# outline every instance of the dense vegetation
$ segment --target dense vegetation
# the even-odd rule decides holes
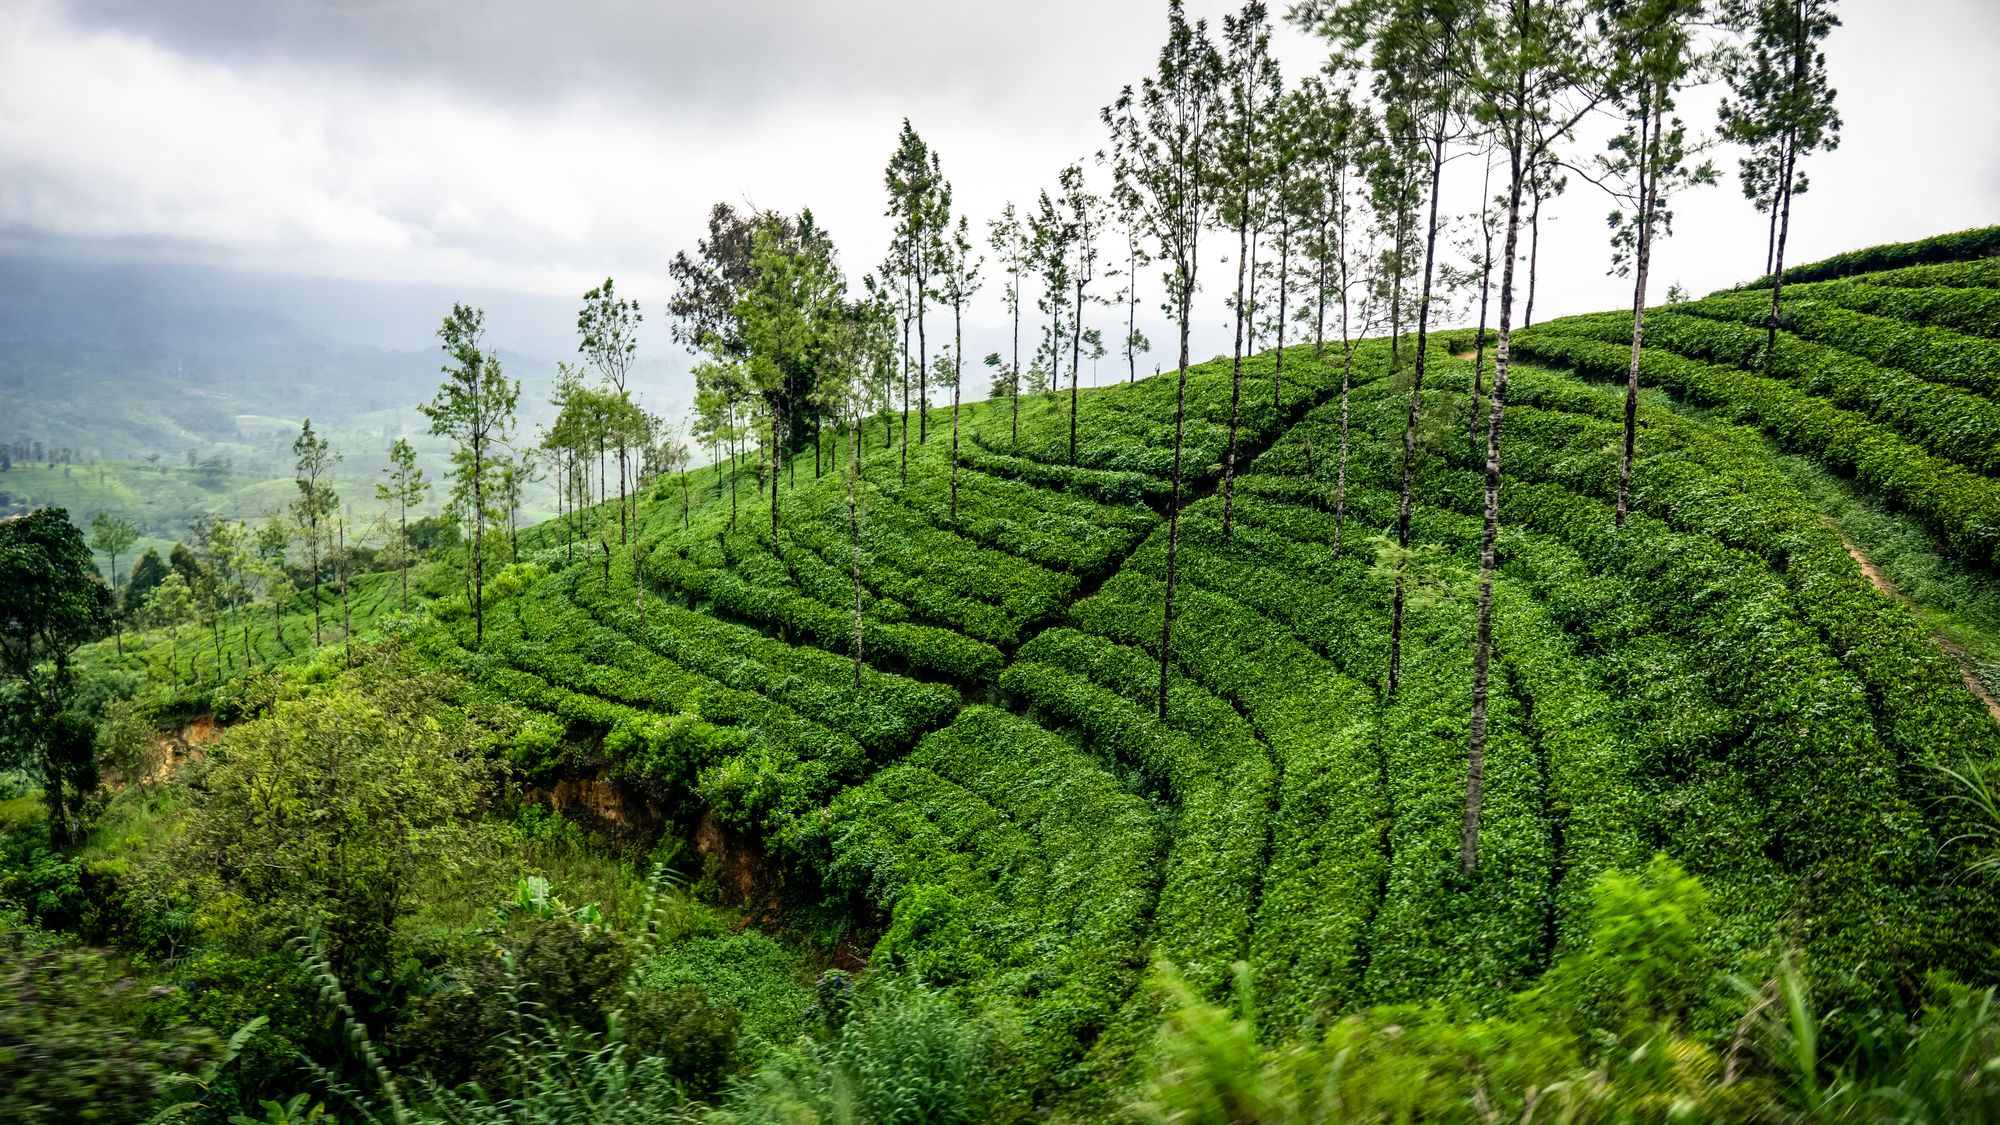
[[[717,456],[698,470],[625,388],[641,311],[607,283],[589,292],[538,450],[558,487],[558,518],[519,528],[518,393],[463,304],[440,328],[446,380],[424,413],[453,448],[444,519],[408,520],[429,489],[407,446],[390,456],[380,552],[347,543],[325,437],[302,425],[285,517],[258,527],[211,518],[106,584],[91,549],[134,550],[136,528],[47,509],[0,524],[0,748],[7,752],[0,849],[0,1111],[20,1121],[642,1121],[1971,1120],[2000,1116],[2000,717],[1977,694],[2000,656],[1993,242],[1979,231],[1787,269],[1781,251],[1797,155],[1824,141],[1779,129],[1768,188],[1777,290],[1745,289],[1651,310],[1605,313],[1513,328],[1513,246],[1535,178],[1568,130],[1522,92],[1574,82],[1559,27],[1445,26],[1418,89],[1385,81],[1378,123],[1347,92],[1280,100],[1260,5],[1226,20],[1221,51],[1175,7],[1160,71],[1110,106],[1116,186],[1104,200],[1071,167],[1035,212],[993,225],[1015,310],[1023,271],[1042,273],[1047,333],[1030,361],[993,354],[994,394],[964,401],[963,340],[927,355],[925,306],[959,307],[980,273],[939,158],[906,122],[885,176],[897,232],[889,263],[850,294],[831,237],[812,217],[716,209],[700,249],[675,261],[674,334],[704,356],[693,438]],[[1511,163],[1497,332],[1432,324],[1436,220],[1418,218],[1463,113]],[[1094,390],[1077,386],[1096,225],[1114,213],[1157,245],[1182,334],[1176,371]],[[1265,238],[1276,215],[1307,228],[1266,349],[1250,269],[1238,270],[1234,354],[1191,364],[1186,333],[1203,228]],[[1261,119],[1315,122],[1318,202],[1264,192]],[[1396,4],[1366,28],[1304,7],[1353,69],[1409,63]],[[1637,262],[1668,186],[1701,183],[1676,144],[1633,162]],[[1593,79],[1656,140],[1672,66]],[[1205,151],[1162,155],[1197,117],[1218,128]],[[1760,80],[1747,76],[1730,113],[1747,145]],[[1473,60],[1522,76],[1489,87]]]

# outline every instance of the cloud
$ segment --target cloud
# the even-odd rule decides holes
[[[810,205],[840,241],[851,276],[874,266],[886,242],[880,171],[904,114],[936,145],[975,223],[1052,182],[1060,165],[1087,157],[1103,142],[1095,109],[1151,66],[1164,20],[1159,0],[957,5],[898,0],[836,5],[764,0],[727,4],[465,2],[144,0],[14,0],[0,4],[0,239],[85,242],[123,253],[325,277],[426,282],[571,295],[609,273],[656,309],[666,293],[665,262],[699,236],[707,208],[717,198],[791,210]],[[1984,120],[1999,91],[1985,53],[2000,35],[2000,12],[1977,0],[1850,7],[1828,50],[1849,128],[1840,151],[1812,159],[1813,191],[1801,199],[1791,260],[2000,219],[2000,136]],[[1762,219],[1728,186],[1685,197],[1674,237],[1659,248],[1658,290],[1677,280],[1698,292],[1750,276],[1761,261]],[[1540,316],[1621,305],[1625,282],[1606,277],[1605,201],[1578,184],[1545,215]],[[1320,46],[1288,28],[1277,43],[1290,75],[1316,64]],[[1446,204],[1477,205],[1477,161],[1454,164]],[[1226,347],[1214,269],[1202,340]],[[972,324],[1000,324],[995,287],[988,285]],[[1195,10],[1216,18],[1226,5],[1205,0]]]

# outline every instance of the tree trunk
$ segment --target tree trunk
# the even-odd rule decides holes
[[[1282,409],[1282,387],[1287,309],[1288,305],[1289,279],[1290,218],[1288,214],[1281,218],[1280,239],[1279,243],[1280,255],[1277,284],[1279,293],[1276,335],[1276,349],[1274,373],[1274,407]],[[1281,181],[1278,189],[1282,192],[1285,186]]]
[[[1128,231],[1128,260],[1127,283],[1128,327],[1126,346],[1128,361],[1128,385],[1136,382],[1136,308],[1137,304],[1136,283],[1136,242],[1132,232]]]
[[[411,552],[407,529],[407,499],[399,501],[399,536],[401,555],[399,571],[402,613],[408,613],[408,587],[407,583]]]
[[[1084,282],[1078,281],[1075,287],[1075,302],[1072,326],[1072,363],[1069,428],[1069,462],[1073,467],[1077,462],[1077,432],[1078,382],[1080,363],[1081,310],[1083,302]]]
[[[115,602],[119,586],[118,577],[117,552],[113,551],[110,554],[112,574],[111,589],[114,596],[113,620],[116,651],[119,656],[123,657],[122,640],[122,616],[117,614]],[[102,475],[102,469],[100,469],[100,484]]]
[[[1350,317],[1346,198],[1345,191],[1346,177],[1344,168],[1336,177],[1336,217],[1340,238],[1337,262],[1339,273],[1342,352],[1343,352],[1339,442],[1335,505],[1335,522],[1330,558],[1337,562],[1341,556],[1345,497],[1345,481],[1349,447],[1349,397],[1354,349]],[[1321,242],[1323,253],[1327,243]]]
[[[1777,230],[1779,218],[1779,204],[1783,186],[1774,184],[1772,198],[1770,202],[1767,238],[1767,249],[1764,276],[1768,278],[1774,275],[1774,264],[1776,252]]]
[[[1421,388],[1426,366],[1428,316],[1433,277],[1437,231],[1438,191],[1445,146],[1440,140],[1433,148],[1425,256],[1418,310],[1419,320],[1414,363],[1411,403],[1406,422],[1397,526],[1398,553],[1392,603],[1390,646],[1384,699],[1393,699],[1399,686],[1402,624],[1407,601],[1405,571],[1412,509],[1417,430],[1421,409]]]
[[[1022,374],[1019,362],[1021,303],[1018,268],[1013,276],[1012,323],[1012,365],[1010,378],[1011,418],[1010,448],[1018,445],[1019,406]]]
[[[1646,101],[1641,104],[1641,122],[1635,278],[1632,313],[1633,321],[1624,410],[1623,444],[1613,524],[1621,530],[1629,511],[1629,492],[1636,440],[1636,415],[1648,272],[1657,174],[1653,146],[1657,139],[1657,114],[1647,103],[1657,104],[1649,88]]]
[[[857,415],[854,430],[854,445],[850,451],[847,497],[852,553],[852,583],[854,607],[851,647],[854,689],[858,694],[862,687],[863,627],[863,589],[861,577],[861,549],[859,538],[857,491],[859,452],[859,419]]]
[[[309,522],[308,532],[309,559],[311,568],[314,629],[314,647],[323,645],[321,612],[319,595],[320,587],[319,529],[316,511]]]
[[[1523,327],[1533,327],[1534,307],[1537,285],[1537,275],[1539,240],[1539,213],[1544,198],[1538,187],[1534,197],[1532,215],[1530,220],[1531,232],[1531,243],[1528,266],[1528,281],[1526,302],[1524,312]]]
[[[1467,793],[1461,839],[1461,872],[1468,878],[1477,871],[1479,822],[1482,808],[1490,658],[1493,585],[1496,563],[1502,422],[1509,374],[1513,285],[1522,189],[1522,160],[1517,139],[1510,151],[1510,190],[1493,387],[1489,410],[1485,472],[1484,517],[1481,545],[1481,572],[1475,645],[1473,694],[1468,727]]]
[[[782,556],[778,538],[779,524],[779,513],[776,463],[773,461],[770,494],[771,537],[771,545],[774,556]],[[772,445],[774,452],[778,449],[779,427],[778,409],[774,402],[771,412],[771,425]]]
[[[918,339],[918,402],[919,446],[927,442],[927,418],[928,408],[927,385],[927,344],[925,319],[926,301],[924,286],[926,278],[918,278],[918,308],[916,320]]]
[[[952,420],[950,486],[950,511],[952,519],[956,521],[959,477],[959,410],[961,397],[963,372],[962,353],[962,300],[955,299],[953,303],[954,321],[954,374]],[[1074,411],[1072,417],[1072,450],[1074,450]]]
[[[1245,302],[1247,260],[1249,251],[1248,188],[1246,181],[1241,195],[1238,227],[1239,241],[1238,270],[1235,294],[1235,313],[1231,403],[1223,470],[1223,492],[1224,504],[1222,530],[1224,538],[1231,537],[1233,526],[1233,481],[1240,407],[1240,394],[1245,338],[1244,331],[1246,315]]]
[[[1169,516],[1169,533],[1160,654],[1160,669],[1157,694],[1157,717],[1163,723],[1167,720],[1169,676],[1178,554],[1178,522],[1180,507],[1182,453],[1184,430],[1186,380],[1190,354],[1191,278],[1183,278],[1179,300],[1179,330],[1180,342],[1175,434]]]
[[[344,658],[348,667],[352,667],[351,585],[349,560],[344,541],[344,518],[338,525],[340,561],[340,573],[342,597]]]
[[[1243,299],[1245,306],[1242,314],[1246,320],[1246,334],[1245,351],[1249,354],[1255,355],[1258,329],[1255,318],[1257,306],[1256,291],[1258,278],[1257,267],[1257,255],[1261,238],[1261,230],[1253,226],[1250,232],[1247,288]]]
[[[476,436],[472,442],[473,454],[472,472],[473,496],[473,550],[472,555],[473,607],[475,619],[475,649],[483,646],[483,539],[484,517],[483,494],[483,438]],[[600,457],[602,457],[602,443],[600,443]]]
[[[628,539],[627,522],[627,492],[626,488],[628,468],[627,458],[628,454],[625,442],[621,436],[618,446],[618,460],[620,488],[619,492],[620,544],[625,545]]]
[[[1471,455],[1476,457],[1478,452],[1478,425],[1483,392],[1482,381],[1485,352],[1485,333],[1488,325],[1489,299],[1491,290],[1492,242],[1490,224],[1490,210],[1482,202],[1481,225],[1483,238],[1480,309],[1475,345],[1475,367],[1468,421],[1468,445]],[[1489,152],[1486,179],[1482,187],[1482,201],[1486,198],[1490,190],[1491,157]]]
[[[903,404],[901,424],[901,455],[900,482],[907,486],[908,476],[908,425],[910,412],[909,343],[911,320],[907,312],[902,319],[901,387]],[[906,300],[909,293],[906,288]]]
[[[1763,364],[1765,377],[1769,377],[1772,369],[1776,335],[1779,325],[1783,265],[1788,233],[1796,155],[1796,139],[1788,136],[1781,189],[1782,211],[1779,221],[1771,278],[1772,300],[1767,323],[1767,338]]]

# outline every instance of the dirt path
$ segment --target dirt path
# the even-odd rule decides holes
[[[1933,634],[1930,640],[1957,664],[1966,687],[1983,702],[1989,714],[1996,723],[2000,723],[2000,702],[1976,673],[1964,649],[1943,637]],[[1862,550],[1842,535],[1842,543],[1862,572],[1877,589],[1887,596],[1906,605],[1913,604]],[[1831,519],[1826,519],[1827,524],[1839,531]]]

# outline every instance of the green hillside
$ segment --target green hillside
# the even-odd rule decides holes
[[[439,650],[473,682],[546,714],[575,755],[714,811],[882,919],[875,963],[904,964],[1022,1019],[1038,1086],[1057,1096],[1119,1072],[1151,1016],[1139,981],[1148,961],[1172,961],[1203,994],[1223,996],[1233,961],[1252,966],[1266,1025],[1304,1028],[1366,1005],[1444,999],[1492,1009],[1589,939],[1591,880],[1665,851],[1713,893],[1706,945],[1747,976],[1768,972],[1772,933],[1793,925],[1812,964],[1856,1003],[1943,964],[1990,980],[1995,905],[1938,846],[1956,832],[1933,767],[2000,754],[2000,733],[1910,612],[1872,589],[1840,538],[1774,458],[1757,426],[1931,524],[1950,559],[1985,568],[2000,536],[2000,483],[1980,474],[1979,430],[1933,404],[1898,416],[1900,378],[1980,419],[2000,401],[1941,372],[1986,370],[1976,359],[1883,376],[1809,328],[1842,307],[1819,292],[1793,306],[1773,378],[1744,371],[1725,297],[1656,316],[1642,378],[1669,393],[1644,405],[1635,517],[1620,536],[1609,524],[1620,400],[1571,374],[1623,369],[1619,316],[1562,320],[1521,335],[1506,432],[1493,741],[1480,879],[1455,875],[1481,483],[1466,441],[1470,340],[1441,340],[1427,381],[1416,537],[1421,588],[1400,695],[1382,701],[1389,585],[1376,571],[1379,531],[1393,521],[1407,379],[1388,375],[1386,345],[1365,345],[1356,364],[1344,553],[1331,555],[1339,370],[1304,346],[1288,353],[1283,406],[1271,406],[1274,355],[1258,356],[1245,374],[1247,470],[1237,482],[1233,534],[1223,537],[1217,483],[1228,411],[1229,365],[1213,362],[1191,373],[1179,621],[1167,722],[1153,716],[1174,387],[1166,377],[1088,395],[1078,464],[1067,465],[1067,414],[1056,399],[1025,402],[1018,445],[1004,404],[967,410],[957,516],[949,511],[946,418],[911,455],[908,484],[879,422],[862,434],[863,692],[846,692],[853,598],[842,473],[811,481],[795,463],[779,489],[779,551],[770,550],[767,509],[746,488],[736,520],[707,483],[686,527],[677,496],[656,499],[641,520],[651,606],[642,624],[628,564],[561,566],[556,527],[535,536],[549,574],[500,614],[481,651]],[[1976,355],[1992,341],[1914,326],[1931,347]],[[1741,1016],[1734,996],[1714,995],[1706,1023],[1719,1030]],[[1842,378],[1868,382],[1867,396],[1843,397]]]
[[[1480,870],[1458,873],[1485,457],[1472,448],[1473,333],[1434,334],[1424,383],[1401,690],[1385,699],[1393,542],[1413,344],[1361,343],[1344,396],[1340,347],[1294,346],[1246,361],[1234,495],[1220,492],[1233,387],[1226,358],[1189,371],[1174,629],[1164,721],[1156,710],[1176,405],[1173,374],[1082,393],[1073,465],[1066,394],[963,407],[954,491],[951,411],[932,411],[927,442],[880,414],[863,423],[852,526],[848,454],[797,457],[775,474],[777,537],[758,465],[718,466],[654,485],[625,547],[605,511],[523,532],[519,560],[492,579],[481,645],[464,594],[433,574],[421,613],[399,617],[393,574],[356,579],[360,659],[399,679],[431,674],[451,713],[503,715],[489,747],[530,795],[596,785],[659,809],[670,841],[709,824],[701,887],[792,950],[727,954],[747,1008],[780,1029],[746,1058],[765,1058],[838,946],[865,958],[864,980],[920,980],[986,1029],[996,1116],[1104,1120],[1176,1058],[1161,1021],[1251,1011],[1270,1050],[1355,1048],[1414,1104],[1486,1097],[1487,1070],[1504,1105],[1563,1069],[1605,1065],[1630,1091],[1683,1086],[1698,1115],[1757,1117],[1751,1091],[1718,1078],[1766,989],[1803,966],[1819,1011],[1858,1019],[1942,1004],[1938,974],[1981,987],[2000,980],[2000,897],[1966,870],[1979,821],[1941,770],[2000,762],[2000,724],[1970,687],[2000,664],[2000,270],[1960,242],[1853,254],[1854,271],[1802,266],[1767,367],[1755,288],[1647,312],[1632,518],[1613,528],[1630,314],[1569,317],[1517,333],[1506,411]],[[338,677],[332,647],[315,660],[295,605],[282,655],[268,607],[224,620],[222,681],[272,659],[297,683]],[[179,689],[183,666],[214,684],[215,637],[193,628],[93,648],[88,660]],[[1657,1012],[1682,1071],[1592,1061],[1634,1012]],[[719,869],[753,862],[754,900],[732,899]],[[1638,918],[1650,960],[1622,961],[1620,921]],[[678,981],[695,946],[669,943]],[[1255,1049],[1232,1066],[1284,1067]]]

